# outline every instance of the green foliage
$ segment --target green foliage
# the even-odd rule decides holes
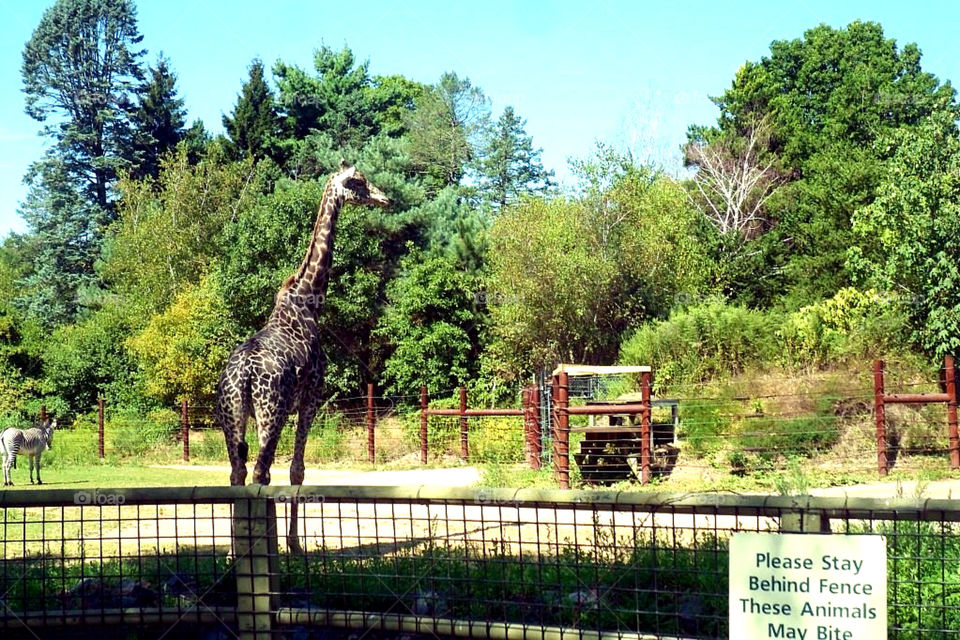
[[[227,223],[223,233],[224,254],[216,265],[217,283],[220,287],[230,314],[245,329],[249,331],[261,328],[273,307],[276,293],[285,277],[294,270],[306,249],[313,223],[323,191],[323,185],[313,181],[296,181],[280,180],[272,193],[258,198],[256,204],[239,211],[235,219]],[[350,213],[342,213],[338,225],[340,230],[349,223]],[[334,261],[340,253],[339,245],[334,252]]]
[[[472,206],[460,193],[460,189],[449,185],[417,208],[410,210],[411,217],[421,220],[425,230],[427,247],[433,252],[444,254],[471,274],[477,274],[483,269],[488,248],[489,219],[485,214]]]
[[[429,193],[435,193],[447,187],[459,186],[467,171],[478,159],[481,153],[482,136],[487,129],[490,109],[488,100],[480,88],[473,86],[468,78],[461,79],[454,72],[443,73],[438,84],[422,91],[415,101],[413,110],[404,114],[404,125],[408,132],[405,140],[413,171],[422,178]]]
[[[902,631],[904,637],[915,632],[919,634],[930,625],[929,603],[943,604],[943,617],[937,620],[945,629],[957,627],[960,623],[957,607],[960,603],[960,592],[953,581],[945,576],[951,576],[960,562],[960,539],[955,528],[949,524],[934,522],[901,521],[890,523],[880,523],[871,533],[886,535],[887,548],[888,600],[897,604],[888,611],[889,623]]]
[[[103,234],[102,230],[109,218],[107,211],[89,202],[70,176],[68,165],[52,153],[34,164],[25,179],[30,188],[19,212],[30,228],[30,234],[24,239],[21,258],[25,267],[22,271],[18,304],[28,316],[47,329],[75,319],[83,306],[78,292],[96,283],[94,266],[100,252]]]
[[[908,349],[908,342],[903,332],[905,311],[895,298],[872,291],[863,291],[847,288],[832,298],[791,313],[754,310],[716,300],[712,302],[674,311],[667,320],[654,322],[641,327],[622,344],[620,359],[623,364],[656,366],[658,382],[664,385],[706,380],[725,375],[735,375],[749,368],[780,365],[790,368],[817,366],[850,358],[865,358],[902,353]]]
[[[257,198],[259,176],[251,160],[230,163],[219,148],[213,147],[198,164],[190,164],[187,147],[181,144],[176,153],[162,160],[160,178],[156,184],[124,178],[119,185],[124,196],[120,204],[120,218],[108,243],[103,276],[130,303],[149,313],[159,312],[169,304],[184,284],[197,283],[221,250],[219,242],[223,228],[253,205]]]
[[[143,73],[139,61],[145,51],[135,48],[142,40],[136,21],[136,10],[131,0],[58,0],[43,16],[24,48],[22,69],[27,114],[39,121],[48,123],[44,131],[55,140],[56,147],[52,154],[62,161],[72,184],[87,193],[86,204],[110,210],[109,189],[116,169],[124,164],[124,152],[130,132],[127,104]],[[60,122],[50,122],[51,116],[64,119]],[[97,52],[85,56],[78,52]]]
[[[44,344],[42,356],[44,376],[41,383],[42,392],[51,397],[51,410],[58,415],[84,413],[95,405],[98,394],[102,394],[109,404],[118,406],[131,405],[135,407],[142,404],[142,390],[136,365],[126,347],[126,341],[136,320],[130,316],[130,309],[114,301],[107,301],[104,306],[75,324],[56,329]]]
[[[384,387],[390,392],[402,395],[413,393],[424,385],[433,390],[448,390],[463,384],[475,376],[479,350],[480,319],[475,311],[479,280],[458,270],[453,262],[444,257],[428,257],[417,251],[412,251],[401,263],[401,274],[387,286],[388,304],[375,332],[391,348],[391,354],[385,360],[382,377]]]
[[[698,219],[680,186],[670,179],[635,167],[612,179],[613,187],[588,194],[579,201],[527,199],[499,214],[491,230],[489,259],[490,273],[485,296],[491,319],[494,355],[509,371],[534,371],[544,364],[562,362],[610,363],[614,359],[623,331],[639,325],[643,319],[666,314],[679,294],[697,295],[712,268],[697,240]]]
[[[288,157],[294,155],[301,141],[314,132],[329,135],[337,149],[361,149],[368,139],[382,132],[396,135],[403,130],[398,124],[403,110],[412,105],[412,98],[416,92],[414,83],[400,81],[396,78],[372,78],[369,74],[369,61],[358,63],[348,46],[337,52],[324,45],[317,50],[314,60],[315,77],[295,66],[280,62],[275,65],[274,72],[279,89],[278,101],[286,135],[282,144]]]
[[[703,380],[721,374],[742,372],[747,366],[773,360],[776,356],[776,331],[780,318],[773,314],[715,302],[710,304],[693,306],[685,310],[673,312],[668,319],[643,326],[623,343],[620,360],[623,364],[656,366],[658,372],[657,377],[665,384],[675,381]]]
[[[525,131],[526,121],[517,116],[512,107],[508,106],[494,126],[489,129],[486,135],[483,158],[480,164],[481,183],[480,192],[486,202],[496,208],[515,202],[523,195],[547,193],[553,185],[553,172],[544,169],[540,157],[542,149],[534,148],[532,138]]]
[[[150,81],[140,90],[139,105],[132,117],[133,133],[133,150],[132,157],[134,165],[131,171],[131,176],[137,179],[148,176],[155,180],[159,175],[161,158],[175,147],[184,137],[186,116],[183,100],[177,97],[176,76],[170,69],[167,60],[161,56],[155,67],[150,68]]]
[[[146,393],[160,402],[169,405],[184,399],[194,402],[207,402],[213,398],[217,381],[231,351],[240,342],[242,335],[230,319],[225,304],[208,276],[197,285],[185,284],[171,305],[161,313],[152,316],[144,329],[129,339],[128,345],[145,373]]]
[[[522,418],[482,418],[471,420],[469,427],[469,449],[471,462],[494,465],[510,465],[523,463],[525,459],[525,447],[523,425]],[[509,482],[503,486],[516,486]],[[490,477],[484,478],[489,483]]]
[[[748,263],[737,269],[738,279],[730,282],[730,292],[751,304],[772,305],[786,289],[799,305],[810,303],[850,284],[850,274],[845,265],[845,253],[851,242],[851,219],[856,209],[870,203],[877,192],[878,154],[872,143],[902,126],[916,126],[939,114],[954,121],[960,113],[952,86],[921,70],[919,49],[912,43],[899,48],[876,23],[857,21],[839,30],[823,24],[807,31],[801,39],[772,42],[769,56],[742,66],[728,91],[714,100],[721,112],[717,130],[690,129],[690,139],[745,136],[755,123],[762,120],[770,127],[770,137],[761,157],[795,180],[784,193],[767,205],[768,233],[749,243],[742,255],[750,257]]]
[[[265,81],[263,64],[260,59],[254,59],[249,70],[249,78],[244,84],[237,102],[230,116],[223,115],[223,125],[235,149],[241,154],[247,154],[258,160],[267,157],[280,132],[280,121],[275,107],[273,93]]]
[[[587,241],[592,234],[581,204],[560,199],[548,200],[537,198],[524,201],[500,214],[491,229],[490,276],[482,299],[488,306],[495,343],[493,347],[499,354],[507,371],[534,371],[544,363],[561,361],[578,362],[601,360],[616,347],[616,336],[610,331],[612,323],[623,320],[616,312],[611,294],[617,274],[616,264],[600,255]]]
[[[899,298],[872,290],[863,291],[853,288],[844,288],[831,298],[803,308],[786,316],[777,334],[785,355],[789,363],[820,365],[850,357],[868,359],[884,353],[898,353],[906,350],[909,345],[904,329],[909,309]]]
[[[925,122],[918,127],[902,128],[879,143],[880,150],[887,159],[885,175],[875,202],[857,211],[853,226],[857,241],[848,254],[848,264],[865,282],[886,290],[901,292],[913,303],[911,325],[914,340],[926,351],[939,358],[960,349],[960,201],[960,138],[953,118],[945,115]]]

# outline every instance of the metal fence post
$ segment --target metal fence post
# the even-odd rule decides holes
[[[881,477],[886,476],[888,472],[886,433],[884,398],[884,361],[880,360],[874,360],[874,391],[876,426],[877,454],[877,460],[878,472]]]
[[[555,416],[554,425],[554,466],[556,479],[561,489],[569,489],[569,423],[568,404],[569,398],[568,393],[569,377],[565,371],[561,371],[553,380],[554,390],[554,412]]]
[[[47,410],[46,405],[41,405],[40,410],[40,420],[41,424],[47,421]]]
[[[794,512],[784,512],[781,516],[781,532],[812,533],[810,532],[828,533],[832,532],[829,518],[820,513],[811,513],[808,511],[800,511]]]
[[[426,386],[421,386],[421,413],[420,436],[420,454],[421,464],[426,464],[428,456],[428,416],[427,412],[428,406],[428,392]]]
[[[468,419],[466,415],[467,407],[467,394],[465,386],[459,388],[460,435],[461,443],[461,457],[465,463],[469,461],[468,429],[469,429]]]
[[[374,397],[374,383],[368,383],[367,388],[367,412],[366,416],[367,430],[367,446],[368,460],[371,464],[375,462],[375,426]]]
[[[533,444],[532,441],[532,427],[531,418],[532,414],[531,399],[531,391],[530,387],[524,387],[521,391],[521,404],[523,416],[524,457],[527,465],[532,467]]]
[[[956,374],[954,356],[948,354],[945,359],[946,391],[948,396],[947,409],[951,468],[955,470],[960,468],[960,434],[958,434],[957,399]]]
[[[264,639],[272,637],[272,612],[276,611],[280,591],[279,577],[276,503],[271,499],[253,497],[234,500],[233,522],[237,595],[237,618],[240,640]]]
[[[104,401],[102,397],[98,397],[97,403],[98,405],[98,457],[103,460],[105,456],[104,435]]]
[[[643,406],[641,417],[641,484],[646,484],[650,482],[651,466],[651,419],[652,415],[650,393],[651,395],[651,374],[648,370],[641,373],[641,402]]]
[[[531,432],[531,456],[530,465],[532,469],[539,470],[542,465],[542,435],[540,411],[540,397],[539,388],[535,385],[530,387],[529,399]]]
[[[181,405],[181,434],[183,447],[182,460],[189,463],[189,429],[188,406],[188,401],[183,398]]]

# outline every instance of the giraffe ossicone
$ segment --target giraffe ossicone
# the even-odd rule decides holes
[[[325,302],[337,220],[341,207],[348,203],[384,208],[390,205],[390,199],[353,167],[342,161],[341,170],[329,178],[320,204],[309,247],[298,269],[286,279],[276,295],[274,308],[264,327],[237,347],[230,356],[218,382],[214,417],[224,432],[231,469],[231,485],[242,485],[246,482],[248,449],[245,438],[248,419],[252,417],[256,424],[259,448],[253,471],[253,483],[270,484],[270,472],[281,430],[292,412],[298,414],[293,458],[290,469],[290,485],[302,485],[305,470],[303,459],[308,431],[318,408],[325,370],[326,360],[320,344],[318,318]],[[291,550],[300,551],[297,526],[297,504],[292,502],[287,542]]]

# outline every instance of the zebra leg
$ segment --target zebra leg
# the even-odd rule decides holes
[[[43,484],[41,480],[40,474],[41,464],[41,452],[38,452],[36,456],[37,483],[39,485]]]
[[[29,470],[30,476],[30,484],[34,484],[33,474],[34,466],[34,457],[30,455],[28,455]]]

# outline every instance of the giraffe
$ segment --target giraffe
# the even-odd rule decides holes
[[[304,477],[303,458],[308,431],[317,410],[324,377],[326,360],[319,341],[318,315],[324,304],[331,264],[336,222],[342,205],[348,203],[386,208],[390,203],[389,199],[352,166],[342,161],[340,171],[329,178],[323,194],[309,247],[299,269],[287,278],[276,295],[274,308],[265,326],[233,351],[218,382],[214,417],[224,432],[231,468],[231,485],[243,485],[246,481],[248,446],[245,440],[248,417],[254,417],[258,433],[259,451],[253,471],[253,483],[266,485],[270,483],[270,471],[281,430],[290,414],[298,412],[293,458],[290,468],[290,485],[301,485]],[[297,534],[297,503],[292,502],[287,543],[292,552],[301,551]]]

